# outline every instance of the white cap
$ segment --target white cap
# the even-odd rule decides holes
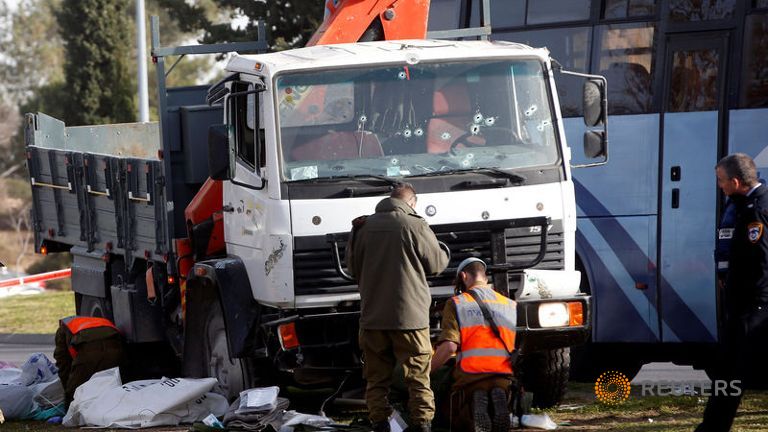
[[[471,257],[464,259],[458,266],[456,275],[458,276],[464,268],[473,263],[477,262],[482,264],[484,268],[484,269],[488,267],[487,266],[484,261],[483,262],[480,258],[474,257]]]

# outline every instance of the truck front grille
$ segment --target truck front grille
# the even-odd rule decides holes
[[[309,237],[296,237],[294,247],[294,283],[296,295],[355,291],[356,286],[337,275],[333,260],[331,245],[324,236],[311,236]],[[432,226],[439,240],[447,244],[453,253],[448,268],[456,268],[461,261],[470,256],[478,257],[489,263],[493,263],[491,250],[490,231],[482,229],[482,224],[478,224],[478,230],[454,231],[443,230],[440,225]],[[532,261],[539,253],[540,234],[529,227],[505,229],[505,247],[507,264],[523,264]],[[542,261],[533,268],[551,270],[562,270],[564,266],[564,236],[562,222],[558,220],[551,223],[547,238],[547,251]],[[430,286],[449,286],[453,284],[453,274],[445,273],[428,279]],[[339,248],[343,264],[346,243],[340,243]],[[510,280],[517,279],[514,275],[510,275]]]

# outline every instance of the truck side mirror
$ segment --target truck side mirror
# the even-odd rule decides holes
[[[607,156],[607,137],[603,131],[587,131],[584,133],[583,146],[584,155],[590,159],[594,159]]]
[[[215,180],[230,180],[230,153],[228,127],[223,124],[216,124],[209,127],[208,142],[208,164],[210,177]]]
[[[583,88],[583,105],[584,121],[587,127],[594,127],[605,123],[607,104],[605,94],[606,90],[604,81],[596,79],[589,79],[585,81]]]
[[[581,168],[601,166],[608,162],[607,98],[606,92],[607,82],[604,77],[596,75],[569,73],[587,78],[583,87],[583,103],[584,121],[587,128],[584,134],[583,141],[583,153],[585,158],[594,160],[600,158],[600,160],[581,164],[571,164],[571,168]]]

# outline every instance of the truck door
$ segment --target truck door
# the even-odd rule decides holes
[[[266,191],[262,177],[263,161],[263,136],[259,131],[259,101],[261,93],[255,92],[252,83],[234,82],[232,88],[232,95],[227,98],[227,123],[230,127],[230,139],[235,139],[234,154],[235,171],[233,180],[224,184],[224,212],[225,234],[228,253],[243,258],[247,268],[258,268],[258,262],[263,267],[262,241],[266,206]]]
[[[658,305],[662,342],[713,342],[717,340],[717,308],[713,254],[717,214],[716,210],[717,192],[714,171],[723,137],[728,32],[699,32],[695,33],[668,35],[666,43],[664,92],[661,125],[659,232],[659,285]]]

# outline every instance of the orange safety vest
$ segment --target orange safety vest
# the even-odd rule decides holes
[[[67,327],[67,328],[73,336],[82,331],[88,329],[100,327],[108,327],[112,328],[116,331],[118,331],[114,324],[106,318],[94,317],[70,316],[61,320],[61,323]],[[73,359],[77,356],[77,351],[71,344],[68,348],[70,354]]]
[[[479,286],[472,289],[487,307],[499,331],[501,338],[497,337],[492,328],[485,319],[480,308],[470,294],[466,292],[452,298],[456,307],[456,314],[461,334],[460,351],[457,357],[459,367],[466,373],[480,373],[513,374],[510,354],[515,348],[516,302],[496,292],[489,286]]]

